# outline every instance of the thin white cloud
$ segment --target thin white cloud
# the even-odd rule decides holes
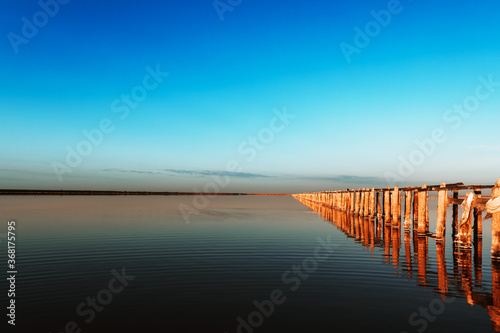
[[[500,149],[500,145],[475,145],[471,146],[467,146],[466,149],[473,150],[492,151],[499,151]]]

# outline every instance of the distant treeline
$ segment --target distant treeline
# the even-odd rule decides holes
[[[161,192],[153,191],[155,192],[145,191],[105,191],[83,190],[36,190],[4,189],[0,189],[0,195],[88,195],[86,196],[95,195],[106,195],[110,196],[115,195],[124,195],[122,196],[131,195],[137,196],[141,195],[144,196],[157,195],[161,196],[198,195],[217,195],[226,196],[249,195],[275,195],[279,196],[284,195],[290,195],[288,194],[276,194],[254,193],[205,193],[183,192]]]

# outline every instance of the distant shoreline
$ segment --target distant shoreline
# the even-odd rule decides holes
[[[214,195],[221,196],[235,196],[248,195],[253,196],[257,195],[262,196],[290,196],[291,194],[261,193],[206,193],[184,192],[168,192],[146,191],[116,191],[84,190],[29,190],[7,189],[0,189],[0,195],[61,195],[59,196],[65,195],[104,196],[126,196],[130,195],[137,196],[170,196],[205,195],[210,196]]]

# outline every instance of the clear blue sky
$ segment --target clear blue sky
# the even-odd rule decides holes
[[[363,1],[296,1],[232,0],[233,6],[222,0],[214,5],[213,0],[149,1],[43,1],[49,14],[36,1],[8,0],[0,4],[0,131],[0,188],[5,188],[201,190],[216,177],[230,181],[228,185],[219,185],[221,191],[280,192],[386,185],[395,178],[398,184],[453,182],[493,183],[500,175],[500,30],[498,1]],[[420,148],[415,142],[432,140],[435,128],[441,129],[440,141]],[[108,133],[95,134],[103,120]],[[86,153],[68,160],[69,150]],[[93,144],[86,138],[82,131],[95,133]],[[464,102],[471,111],[456,112]],[[137,100],[120,100],[133,92]],[[227,168],[228,161],[236,161],[238,168]],[[286,111],[288,119],[275,118]],[[157,71],[156,80],[149,73]]]

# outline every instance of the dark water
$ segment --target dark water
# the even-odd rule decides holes
[[[193,205],[193,197],[2,197],[0,201],[3,222],[2,233],[6,232],[8,219],[17,221],[17,276],[16,297],[17,307],[15,332],[235,332],[492,332],[499,296],[499,268],[492,269],[490,258],[490,221],[484,221],[485,233],[479,256],[478,250],[454,256],[449,229],[445,245],[440,247],[432,238],[420,241],[412,235],[385,229],[375,221],[354,218],[325,208],[313,207],[315,212],[291,197],[211,197],[207,208],[192,216],[188,225],[179,211],[179,204]],[[2,247],[5,251],[5,234],[1,234]]]

